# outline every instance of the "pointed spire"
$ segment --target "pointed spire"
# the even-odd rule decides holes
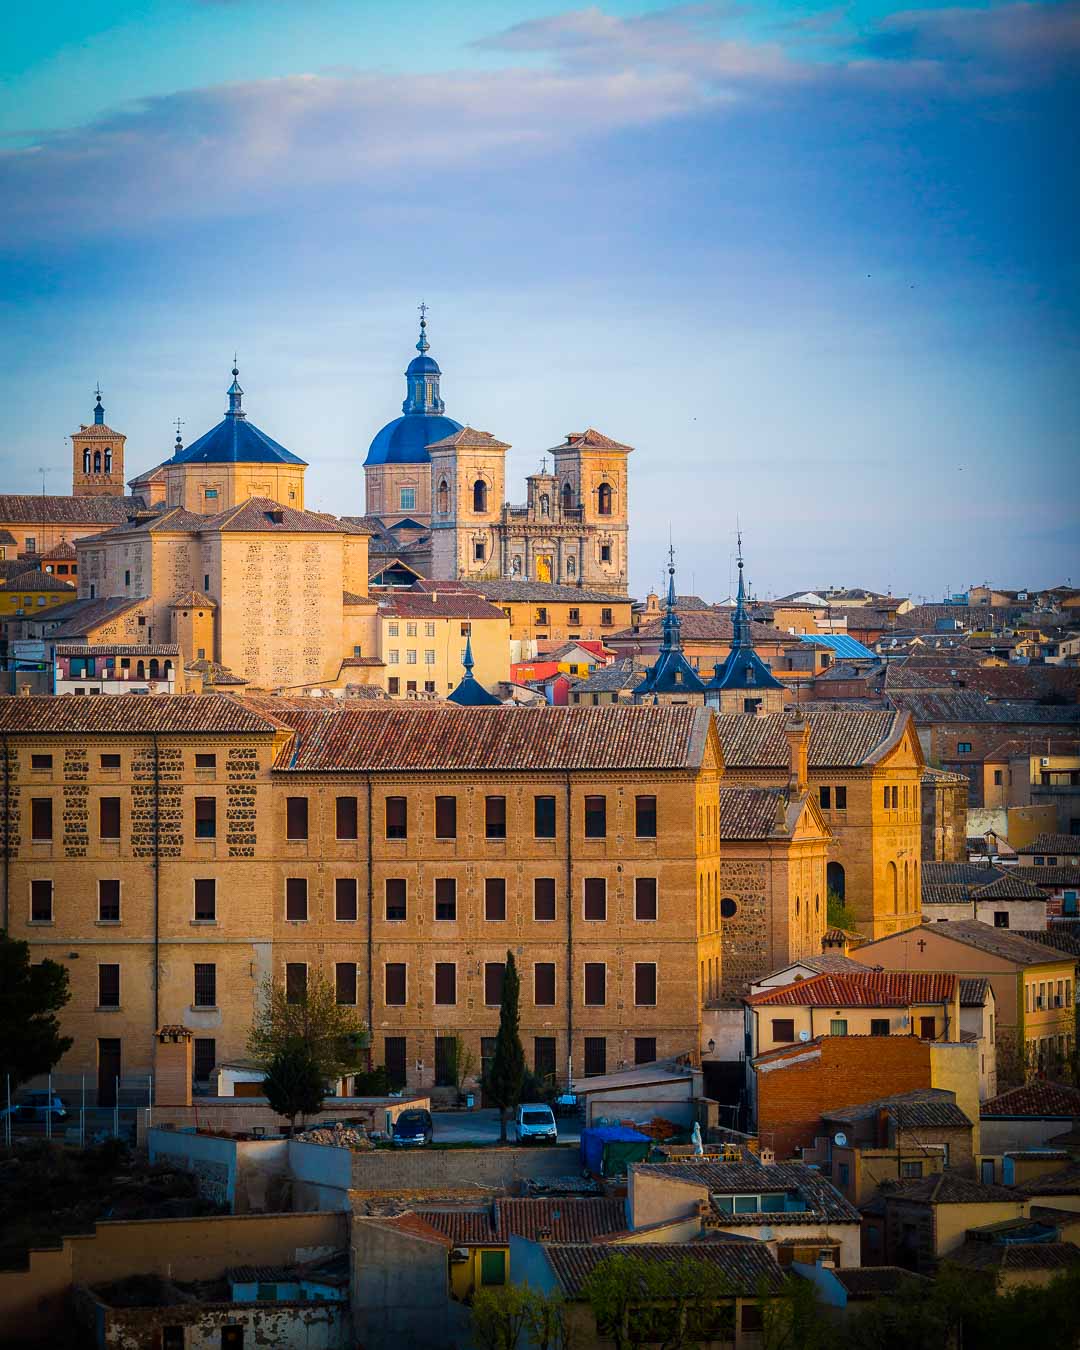
[[[99,384],[95,387],[96,403],[94,410],[94,425],[104,425],[104,410],[102,404],[102,392]]]
[[[466,678],[470,679],[474,678],[472,674],[475,664],[472,653],[471,644],[471,633],[467,638],[463,662]]]
[[[238,370],[237,357],[234,352],[234,363],[232,369],[233,382],[227,392],[229,399],[229,407],[226,415],[238,419],[244,419],[246,415],[242,409],[242,401],[243,391],[238,382]]]
[[[667,649],[681,649],[680,632],[680,621],[678,617],[675,584],[674,546],[669,544],[668,584],[663,632],[663,646]]]
[[[744,566],[741,544],[741,531],[737,531],[738,551],[737,555],[738,577],[738,585],[736,605],[733,620],[733,645],[740,647],[751,646],[750,631],[750,625],[745,610]]]
[[[420,324],[420,332],[419,339],[416,345],[417,351],[422,355],[428,351],[430,346],[426,336],[426,314],[429,308],[423,300],[418,308],[421,315]]]
[[[179,417],[175,420],[176,434],[174,450],[174,454],[179,454],[183,448],[181,433],[181,428],[184,422]]]

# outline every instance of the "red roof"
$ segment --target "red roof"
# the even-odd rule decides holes
[[[841,1008],[876,1007],[904,1007],[914,1004],[927,1004],[951,1001],[956,994],[958,978],[954,973],[867,971],[862,975],[851,973],[825,973],[750,997],[745,1001],[752,1006],[829,1006]]]
[[[1012,1089],[984,1102],[981,1107],[981,1116],[1013,1116],[1060,1117],[1069,1118],[1080,1115],[1080,1089],[1068,1085],[1045,1081],[1033,1081]]]

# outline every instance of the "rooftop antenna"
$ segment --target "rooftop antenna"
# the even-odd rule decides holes
[[[45,467],[43,466],[38,468],[38,472],[41,474],[42,480],[42,496],[46,496],[46,475],[54,470],[50,467]],[[69,438],[65,438],[66,441]]]

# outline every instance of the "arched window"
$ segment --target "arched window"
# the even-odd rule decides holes
[[[564,511],[572,509],[574,504],[574,497],[572,485],[569,481],[563,485],[562,492],[562,508]]]
[[[106,447],[105,451],[104,466],[105,472],[106,474],[111,473],[112,467],[112,453],[111,448]]]
[[[89,448],[84,448],[83,455],[83,471],[86,475],[90,473],[91,461],[90,452]]]
[[[895,862],[890,860],[887,865],[886,873],[888,890],[891,895],[892,909],[894,913],[898,911],[898,894],[899,884],[898,871]]]
[[[845,900],[845,871],[843,865],[838,862],[828,862],[827,867],[827,889],[840,901]]]
[[[159,676],[159,663],[156,658],[152,658],[149,663],[149,677],[156,680]]]
[[[904,867],[904,906],[905,910],[911,909],[910,898],[910,874],[909,876],[910,863],[905,860]],[[907,791],[905,787],[905,796]]]
[[[171,660],[165,660],[163,668],[163,674],[166,679],[170,677],[173,670],[173,666]]]
[[[482,479],[477,479],[473,486],[473,511],[476,513],[483,513],[487,511],[487,487]]]
[[[101,472],[101,453],[99,449],[94,452],[93,467],[93,472],[96,474]]]
[[[139,660],[136,667],[136,677],[140,679],[145,678],[145,661]]]
[[[605,482],[600,485],[598,492],[598,511],[600,515],[612,515],[612,490],[609,484]]]
[[[540,496],[540,512],[542,516],[547,517],[550,513],[550,499],[548,494],[542,493]]]
[[[437,511],[441,514],[447,514],[449,511],[449,492],[448,485],[445,479],[441,479],[437,492]]]

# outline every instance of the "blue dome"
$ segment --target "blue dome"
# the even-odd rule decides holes
[[[406,370],[406,375],[432,374],[441,375],[440,368],[435,360],[425,355],[420,355],[412,360]]]
[[[242,416],[227,415],[221,422],[189,446],[175,454],[167,463],[171,465],[205,463],[280,463],[302,465],[306,462],[277,443]]]
[[[420,463],[429,463],[427,446],[463,429],[461,424],[446,416],[420,413],[408,413],[390,422],[380,430],[371,442],[365,465]]]

